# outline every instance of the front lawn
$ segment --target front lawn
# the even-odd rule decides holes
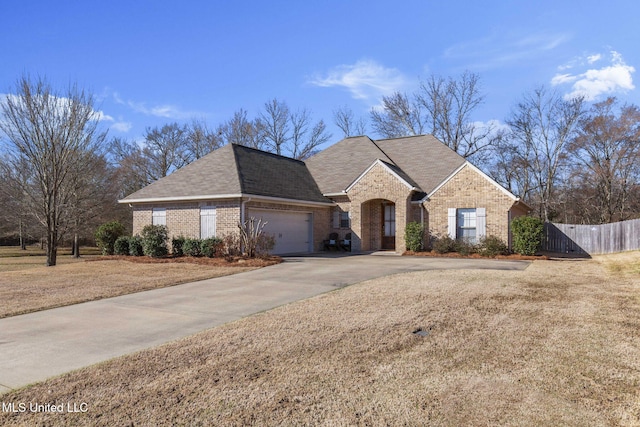
[[[58,256],[58,266],[52,267],[44,266],[45,257],[34,255],[33,256],[13,257],[0,257],[0,318],[62,306],[169,286],[242,272],[268,265],[278,261],[248,261],[243,263],[235,262],[231,263],[221,259],[195,259],[189,258],[153,260],[147,257],[111,257],[91,256],[75,259],[68,255]]]
[[[637,251],[619,267],[616,256],[574,261],[536,261],[524,271],[434,271],[409,273],[368,281],[240,320],[175,342],[96,365],[1,396],[3,402],[17,404],[25,402],[87,404],[85,413],[1,413],[0,422],[9,425],[434,425],[640,425],[640,280],[634,270],[623,266],[640,260]]]

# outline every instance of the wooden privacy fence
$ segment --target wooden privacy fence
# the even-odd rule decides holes
[[[545,234],[543,242],[543,249],[550,252],[558,252],[579,255],[589,254],[588,255],[612,253],[640,249],[640,219],[631,220],[607,224],[595,225],[585,225],[550,223],[545,223]]]

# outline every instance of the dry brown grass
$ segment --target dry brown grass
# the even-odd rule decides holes
[[[88,403],[87,414],[0,414],[0,423],[11,425],[248,425],[610,425],[640,425],[640,281],[637,276],[611,273],[597,261],[584,261],[535,261],[526,271],[447,271],[410,273],[370,281],[266,312],[175,342],[87,368],[2,396],[4,402]],[[424,338],[412,334],[418,327],[430,334]]]
[[[54,267],[44,267],[44,258],[37,256],[0,258],[0,318],[56,307],[105,298],[232,274],[253,269],[258,266],[249,264],[233,264],[217,259],[215,264],[210,262],[149,262],[145,259],[132,257],[128,260],[114,258],[92,257],[76,260],[70,257],[60,257],[58,265]],[[144,263],[131,261],[147,261]]]

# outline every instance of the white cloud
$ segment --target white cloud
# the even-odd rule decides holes
[[[124,100],[116,91],[112,95],[115,103],[127,106],[135,112],[150,116],[173,119],[175,120],[186,119],[197,116],[203,115],[202,113],[194,111],[185,111],[174,105],[168,104],[152,106],[147,106],[147,104],[143,102],[137,102],[129,100]]]
[[[589,64],[593,64],[595,62],[599,61],[602,57],[602,55],[600,54],[596,54],[588,56],[587,57],[587,61]]]
[[[565,100],[578,96],[584,96],[587,101],[592,101],[598,98],[602,95],[606,95],[633,90],[635,87],[633,83],[632,75],[635,71],[634,67],[626,64],[621,54],[615,51],[611,51],[611,57],[610,64],[598,69],[593,68],[579,74],[558,74],[552,78],[551,85],[560,85],[572,83],[571,91],[565,95]],[[600,59],[602,55],[596,54],[587,57],[587,63],[592,64]]]
[[[475,69],[491,69],[517,63],[523,60],[530,60],[556,48],[570,39],[569,34],[541,31],[526,34],[509,32],[496,32],[488,36],[456,44],[445,50],[444,54],[445,58],[463,60],[467,62],[474,61],[467,67]]]
[[[110,126],[110,128],[120,132],[126,133],[127,132],[132,128],[132,123],[128,122],[117,122]]]
[[[311,84],[322,87],[342,87],[347,89],[355,99],[370,100],[377,100],[383,95],[389,95],[405,86],[406,80],[402,73],[396,68],[388,68],[372,60],[359,60],[355,64],[349,65],[340,65],[335,67],[328,72],[326,76],[317,76],[309,80]]]
[[[572,74],[558,74],[552,78],[551,83],[553,85],[563,84],[572,82],[576,80],[578,78],[575,76],[570,75]]]

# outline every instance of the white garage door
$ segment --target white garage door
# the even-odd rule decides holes
[[[275,248],[270,252],[274,254],[305,253],[312,251],[311,214],[302,212],[267,210],[250,210],[248,216],[260,218],[267,223],[264,229],[265,232],[274,236],[276,241]]]

